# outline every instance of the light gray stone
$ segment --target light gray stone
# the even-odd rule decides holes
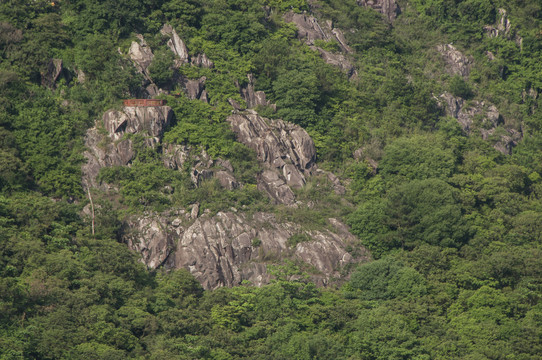
[[[141,254],[143,262],[152,269],[162,265],[166,268],[184,268],[191,272],[205,289],[215,289],[219,287],[240,285],[245,279],[258,287],[269,282],[271,277],[267,270],[267,264],[271,262],[279,263],[285,259],[303,262],[317,270],[310,279],[319,285],[327,285],[332,278],[341,278],[340,269],[350,263],[369,260],[369,253],[362,247],[360,257],[355,259],[345,250],[348,245],[355,245],[357,239],[349,232],[347,227],[336,219],[329,220],[332,227],[328,230],[304,231],[298,224],[287,222],[279,222],[272,213],[256,213],[251,216],[233,212],[219,212],[215,216],[203,215],[199,217],[192,215],[194,221],[189,225],[184,225],[174,214],[168,216],[174,217],[171,221],[167,215],[148,214],[130,219],[127,224],[130,230],[122,235],[122,239],[133,249]],[[288,243],[288,239],[297,234],[303,234],[309,241],[298,243],[293,249]],[[257,246],[252,245],[255,239],[260,240]]]

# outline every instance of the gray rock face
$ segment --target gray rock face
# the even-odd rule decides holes
[[[163,144],[162,150],[163,154],[162,158],[166,167],[175,170],[182,169],[186,161],[190,159],[191,149],[190,147],[185,145],[167,144]]]
[[[240,94],[243,99],[246,103],[248,109],[254,108],[257,106],[273,106],[270,102],[266,100],[266,94],[262,91],[254,91],[254,77],[251,73],[247,75],[249,81],[247,85],[240,88]]]
[[[231,172],[224,170],[219,170],[213,175],[215,176],[222,187],[228,190],[233,190],[239,188],[240,186],[239,182],[236,179],[231,173]]]
[[[211,61],[206,55],[207,54],[198,54],[197,56],[191,59],[191,61],[192,65],[200,67],[209,68],[209,69],[214,67],[214,62]]]
[[[504,154],[508,155],[512,155],[512,150],[518,143],[523,137],[523,135],[521,132],[514,129],[507,129],[508,135],[500,135],[500,138],[494,144],[494,148],[498,151]],[[482,133],[483,137],[485,135]]]
[[[214,216],[203,215],[192,222],[188,213],[182,211],[159,215],[149,214],[130,221],[130,232],[123,235],[123,239],[134,249],[142,253],[142,261],[153,269],[163,263],[166,268],[184,268],[190,271],[205,289],[213,289],[223,286],[236,286],[246,279],[254,285],[260,286],[269,282],[270,276],[267,272],[267,264],[271,258],[273,262],[289,259],[302,262],[316,269],[316,274],[311,278],[319,285],[326,285],[331,278],[340,278],[340,268],[350,263],[368,258],[369,254],[364,249],[361,258],[355,259],[345,250],[345,246],[356,243],[356,239],[349,232],[346,226],[335,219],[330,219],[332,230],[303,231],[298,224],[278,221],[272,213],[257,213],[250,217],[236,212],[220,212]],[[288,244],[288,240],[295,235],[303,235],[308,241],[295,244]]]
[[[301,14],[290,12],[286,14],[285,13],[284,18],[286,22],[290,22],[295,24],[298,30],[297,34],[298,38],[304,42],[309,45],[314,45],[314,40],[323,40],[327,41],[330,40],[330,36],[324,32],[324,29],[320,25],[315,17],[305,14]]]
[[[175,63],[177,67],[190,62],[194,66],[209,68],[209,69],[214,67],[214,63],[204,54],[199,54],[191,59],[190,58],[188,50],[183,40],[179,36],[174,28],[168,24],[165,24],[160,31],[161,34],[170,38],[167,43],[167,45],[170,49],[176,56],[176,61]]]
[[[130,248],[141,254],[141,261],[149,268],[154,269],[164,264],[164,263],[173,250],[174,244],[174,238],[167,228],[168,225],[164,217],[157,216],[156,214],[147,214],[142,217],[133,217],[127,220],[124,224],[123,239]]]
[[[473,134],[477,129],[484,140],[492,140],[494,143],[494,148],[504,154],[511,154],[512,149],[522,137],[521,132],[511,128],[505,129],[506,135],[502,135],[494,139],[494,135],[497,128],[505,126],[504,120],[495,105],[483,101],[473,100],[468,102],[463,99],[444,92],[440,97],[441,101],[445,103],[447,115],[456,118],[465,133]],[[475,124],[477,118],[482,120]]]
[[[318,169],[317,168],[316,173],[321,175],[325,175],[329,182],[331,183],[336,194],[340,195],[344,195],[346,193],[346,189],[341,183],[339,179],[336,175],[331,172],[322,170],[323,169]]]
[[[500,8],[498,12],[499,19],[496,25],[487,25],[483,28],[485,32],[488,36],[492,38],[496,37],[500,37],[515,41],[516,45],[517,45],[521,48],[524,39],[512,30],[512,25],[508,17],[507,10]]]
[[[86,74],[81,70],[76,68],[74,69],[75,73],[76,77],[77,77],[77,81],[80,83],[84,83],[86,80]]]
[[[501,36],[506,38],[510,38],[511,28],[511,22],[509,21],[506,9],[498,9],[500,18],[496,26],[488,25],[484,26],[484,30],[489,37],[497,37]]]
[[[443,45],[437,45],[437,51],[442,55],[444,60],[447,65],[445,69],[449,74],[454,75],[458,75],[467,78],[470,72],[470,68],[472,64],[471,60],[458,50],[451,44],[447,44]]]
[[[103,126],[106,134],[102,136],[96,127],[88,130],[85,139],[86,150],[84,154],[88,162],[82,166],[83,180],[84,187],[98,187],[96,180],[99,170],[104,167],[130,164],[135,155],[133,141],[124,135],[131,134],[140,134],[146,137],[144,141],[146,146],[153,147],[160,143],[166,127],[170,124],[173,114],[171,108],[167,106],[160,106],[156,107],[124,107],[122,111],[112,110],[107,111],[103,117]]]
[[[344,52],[348,53],[352,53],[354,51],[347,44],[345,37],[343,33],[340,29],[332,27],[332,23],[328,23],[328,28],[330,28],[333,35],[340,45]]]
[[[443,93],[440,98],[445,101],[447,115],[456,118],[464,131],[468,134],[470,134],[472,130],[474,118],[477,116],[483,117],[482,122],[489,122],[491,127],[498,127],[503,121],[495,105],[475,100],[469,102],[470,106],[467,106],[467,101],[459,97],[455,97],[449,93]]]
[[[186,79],[184,82],[184,87],[188,98],[193,100],[195,99],[199,99],[203,100],[203,98],[208,99],[205,90],[205,85],[206,77],[204,76],[198,79]]]
[[[314,143],[306,131],[298,125],[288,123],[282,120],[272,120],[261,117],[255,111],[250,111],[245,114],[236,114],[229,116],[226,120],[231,124],[233,131],[237,134],[238,140],[255,150],[259,159],[264,163],[274,168],[283,168],[287,162],[294,165],[302,174],[310,171],[314,165],[316,154]]]
[[[332,22],[328,20],[322,27],[315,17],[305,14],[300,14],[290,12],[284,15],[285,22],[290,22],[295,24],[298,30],[297,35],[299,39],[319,52],[324,61],[329,64],[338,67],[347,73],[350,78],[354,77],[357,73],[354,67],[344,54],[346,54],[352,53],[352,49],[347,45],[344,35],[340,29],[334,28]],[[339,45],[343,54],[339,53],[332,53],[314,45],[316,40],[331,41],[336,41]]]
[[[358,0],[357,3],[361,6],[370,7],[383,14],[390,22],[396,19],[401,12],[399,7],[395,0]]]
[[[165,24],[160,31],[160,33],[166,36],[169,36],[170,38],[167,43],[167,45],[176,56],[177,57],[176,61],[176,65],[179,66],[184,63],[187,63],[189,59],[188,51],[186,46],[173,27],[168,24]]]
[[[137,35],[140,43],[133,41],[131,44],[128,54],[137,70],[142,74],[143,74],[146,79],[150,81],[150,77],[149,75],[148,68],[151,64],[154,57],[151,48],[147,44],[144,39],[142,35]]]
[[[173,114],[171,108],[167,106],[147,106],[145,107],[124,107],[122,111],[110,110],[104,113],[103,118],[103,123],[104,127],[108,132],[111,139],[116,140],[120,139],[126,134],[134,134],[138,133],[153,137],[158,142],[160,141],[166,128],[170,123]]]
[[[343,71],[351,78],[357,75],[357,72],[351,62],[343,54],[331,52],[318,47],[312,47],[320,53],[320,55],[325,62],[329,64],[337,67]]]
[[[41,79],[41,85],[46,87],[50,89],[55,89],[57,81],[59,81],[63,76],[68,82],[71,78],[71,75],[64,68],[62,59],[51,59],[48,64],[46,72],[42,74]]]
[[[139,42],[132,42],[130,49],[128,54],[133,62],[138,72],[143,74],[145,81],[143,82],[141,91],[145,96],[152,97],[162,93],[169,94],[170,90],[180,85],[191,100],[198,99],[207,102],[209,101],[208,94],[205,89],[206,76],[198,79],[189,79],[175,71],[174,76],[161,89],[156,85],[150,75],[148,70],[154,58],[152,51],[145,41],[142,35],[137,34]],[[189,62],[189,55],[186,46],[175,30],[170,25],[165,24],[160,31],[162,35],[170,37],[167,44],[176,57],[175,64],[177,68]],[[214,66],[213,62],[204,54],[199,54],[196,58],[192,59],[192,65],[195,65],[210,68]]]
[[[295,195],[290,187],[286,183],[284,179],[275,170],[266,169],[261,174],[258,179],[257,185],[257,189],[267,194],[270,199],[272,199],[275,204],[295,205]]]
[[[188,146],[184,145],[163,144],[163,157],[164,165],[171,169],[182,171],[184,166],[187,161],[195,165],[190,168],[191,179],[195,186],[199,186],[201,182],[212,178],[216,178],[222,187],[229,190],[238,189],[241,185],[236,179],[233,174],[234,169],[229,161],[220,159],[213,160],[203,149],[198,153]]]
[[[277,202],[288,204],[292,204],[290,192],[283,185],[296,188],[302,187],[306,181],[305,177],[310,174],[313,169],[316,156],[316,151],[314,143],[306,131],[297,125],[287,123],[281,120],[271,120],[263,118],[253,111],[249,111],[245,114],[237,114],[231,115],[227,119],[240,142],[255,150],[258,158],[269,171],[263,173],[260,180],[266,183],[258,186],[264,190]]]

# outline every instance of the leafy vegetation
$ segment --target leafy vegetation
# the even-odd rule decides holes
[[[542,5],[536,0],[416,0],[400,2],[402,13],[391,25],[378,13],[351,0],[262,0],[258,1],[162,0],[109,0],[33,1],[13,0],[0,2],[0,359],[239,359],[433,359],[541,359],[542,314],[542,116],[540,111],[542,86]],[[118,238],[124,213],[188,206],[196,202],[214,212],[232,207],[275,211],[278,219],[294,221],[307,230],[322,229],[330,216],[345,219],[362,245],[370,249],[375,260],[357,267],[347,282],[317,289],[297,264],[287,263],[270,270],[275,280],[259,289],[248,285],[205,292],[187,271],[148,271]],[[103,168],[99,179],[119,187],[118,197],[96,196],[95,233],[91,232],[86,196],[80,184],[84,134],[107,109],[118,106],[120,99],[140,95],[143,78],[117,49],[126,49],[137,32],[157,46],[150,74],[159,86],[174,76],[173,59],[157,33],[166,21],[178,30],[193,55],[204,52],[215,64],[214,70],[184,66],[176,70],[191,78],[205,77],[210,103],[167,96],[176,118],[164,141],[205,150],[210,156],[229,159],[243,188],[225,192],[214,180],[194,186],[187,171],[166,170],[156,151],[140,148],[131,167]],[[235,84],[246,84],[248,72],[255,74],[257,90],[263,90],[278,109],[265,114],[302,125],[315,140],[320,167],[332,170],[348,184],[346,196],[336,195],[328,182],[316,177],[295,195],[310,207],[290,208],[272,207],[254,184],[260,168],[253,152],[237,142],[225,120],[230,112],[229,98],[242,102]],[[476,134],[466,135],[454,118],[447,117],[435,98],[446,91],[467,101],[494,103],[510,128],[521,129],[523,138],[509,155],[503,155]],[[342,29],[355,54],[350,55],[359,75],[353,80],[323,61],[316,52],[297,40],[295,25],[283,23],[282,14],[287,11],[308,11]],[[475,62],[467,79],[445,73],[435,46],[451,42]],[[49,89],[41,84],[52,58],[62,59],[66,72]],[[510,30],[492,38],[483,27],[497,27],[504,13],[505,8]],[[298,233],[290,238],[290,247],[310,239]],[[315,42],[330,52],[340,51],[336,43]],[[507,135],[509,129],[500,126],[492,136]],[[251,246],[262,247],[262,240],[254,238]]]

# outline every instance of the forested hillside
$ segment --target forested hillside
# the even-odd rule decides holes
[[[0,4],[0,359],[542,359],[542,344],[542,8],[540,0],[77,0],[3,0]],[[167,101],[167,105],[145,108],[123,107],[122,99],[155,98]]]

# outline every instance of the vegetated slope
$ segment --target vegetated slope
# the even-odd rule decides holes
[[[0,354],[5,358],[356,358],[505,358],[532,359],[540,356],[541,214],[540,54],[540,5],[537,1],[443,0],[399,2],[387,1],[120,1],[11,1],[0,4],[0,153]],[[292,261],[268,267],[275,280],[260,288],[244,286],[207,291],[186,271],[148,271],[120,239],[127,218],[171,210],[188,212],[193,204],[214,213],[242,209],[245,214],[271,213],[282,223],[298,223],[310,231],[325,231],[330,217],[346,220],[359,242],[349,249],[353,256],[364,245],[376,260],[355,269],[349,281],[339,288],[318,289],[307,279],[311,271]],[[233,177],[245,186],[225,190],[217,179],[191,180],[189,170],[198,163],[187,163],[185,170],[164,167],[164,149],[145,146],[148,137],[130,137],[134,151],[131,167],[111,167],[99,174],[104,193],[94,192],[95,234],[84,211],[88,196],[81,184],[85,134],[108,109],[118,109],[120,99],[147,95],[158,88],[171,92],[168,101],[176,119],[163,135],[169,144],[190,148],[203,164],[208,157],[230,162]],[[248,87],[265,92],[265,106],[255,108],[260,115],[301,125],[314,140],[317,166],[338,176],[346,187],[344,196],[335,193],[334,182],[325,177],[293,192],[301,207],[274,205],[258,188],[257,177],[264,170],[255,153],[237,140],[226,119],[232,112],[231,98],[244,109]],[[139,72],[127,55],[140,33],[155,56],[144,72]],[[179,54],[173,54],[167,43],[171,37],[159,32],[167,22],[185,42],[189,58],[210,66],[191,65]],[[201,101],[202,88],[182,81],[203,79],[207,102]],[[302,245],[307,239],[301,233],[291,239],[292,246]],[[250,245],[257,249],[265,239],[253,238]]]

